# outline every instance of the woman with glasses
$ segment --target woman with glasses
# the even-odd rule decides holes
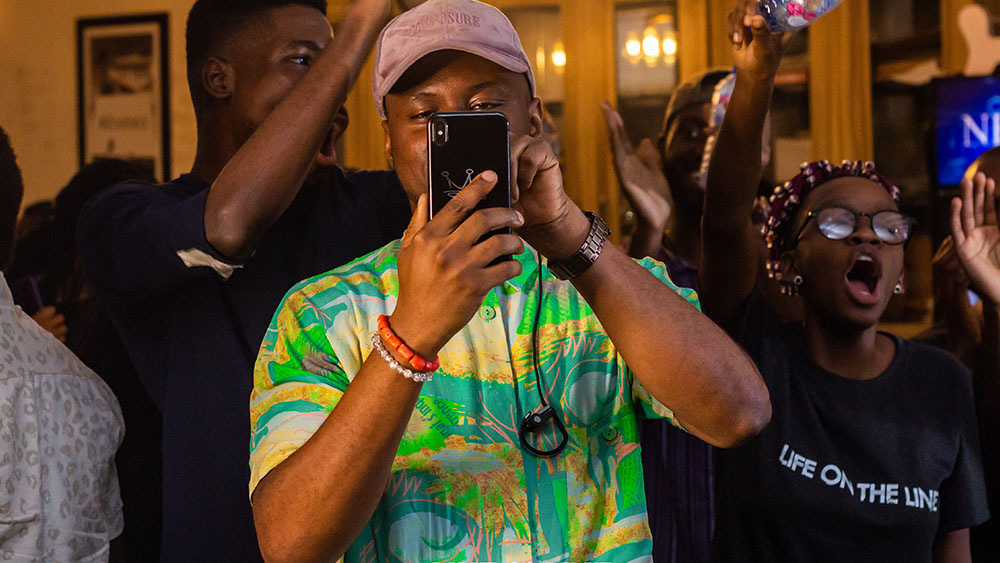
[[[735,335],[758,365],[771,394],[773,420],[762,433],[741,447],[720,452],[718,511],[713,549],[714,561],[969,561],[968,528],[986,520],[987,512],[969,372],[947,353],[878,331],[877,324],[892,295],[906,290],[903,270],[904,248],[915,222],[898,211],[899,190],[876,172],[871,163],[849,162],[836,166],[824,161],[803,165],[801,173],[776,189],[767,206],[764,227],[754,229],[749,213],[760,176],[760,137],[780,57],[791,35],[770,34],[762,17],[753,14],[755,1],[745,0],[730,18],[738,78],[709,169],[703,223],[703,256],[700,291],[705,312]],[[757,286],[757,255],[760,235],[764,235],[768,274],[780,281],[784,293],[803,297],[803,323],[784,326],[762,297]]]

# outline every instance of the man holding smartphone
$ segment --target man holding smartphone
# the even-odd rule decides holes
[[[386,135],[386,151],[415,209],[404,237],[359,260],[295,286],[277,312],[258,357],[251,406],[251,495],[261,550],[272,561],[330,560],[485,561],[631,561],[650,557],[651,541],[646,516],[637,428],[639,416],[664,416],[714,445],[732,446],[759,432],[771,416],[767,392],[754,366],[734,343],[694,307],[696,296],[669,283],[662,264],[647,259],[637,263],[605,240],[608,232],[599,216],[583,213],[565,194],[558,162],[542,135],[542,116],[526,55],[510,22],[496,9],[473,0],[432,0],[390,22],[378,40],[373,91]],[[501,112],[510,120],[512,208],[474,209],[498,181],[493,170],[479,174],[433,218],[428,218],[427,122],[436,112]],[[506,227],[517,233],[480,237]],[[492,263],[505,254],[515,259]]]

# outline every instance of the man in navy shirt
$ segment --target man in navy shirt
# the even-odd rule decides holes
[[[85,272],[99,290],[146,387],[163,413],[164,519],[163,561],[260,561],[246,489],[249,425],[245,407],[252,385],[252,363],[277,304],[294,282],[333,268],[399,237],[409,220],[410,208],[394,174],[387,172],[346,173],[336,167],[334,143],[347,125],[341,106],[390,9],[390,0],[355,0],[347,10],[335,39],[325,17],[325,0],[197,0],[189,15],[187,31],[188,79],[198,124],[198,149],[192,171],[165,185],[122,184],[101,194],[82,213],[78,233]]]

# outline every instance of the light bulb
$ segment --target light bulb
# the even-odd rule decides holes
[[[630,37],[625,45],[625,49],[626,53],[629,57],[636,58],[640,56],[642,49],[642,45],[638,39],[634,37]]]
[[[553,48],[552,59],[553,65],[557,68],[561,68],[565,67],[567,60],[567,56],[563,46],[561,42],[556,42]]]
[[[663,42],[662,47],[664,54],[669,57],[677,55],[677,43],[674,38],[668,37]]]
[[[644,55],[649,58],[654,59],[658,58],[660,54],[660,43],[658,37],[654,34],[647,34],[642,41],[642,50]]]

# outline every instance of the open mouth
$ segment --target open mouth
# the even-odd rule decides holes
[[[857,256],[852,266],[845,276],[849,291],[854,300],[865,305],[871,305],[878,301],[881,276],[879,265],[872,256],[862,254]]]

